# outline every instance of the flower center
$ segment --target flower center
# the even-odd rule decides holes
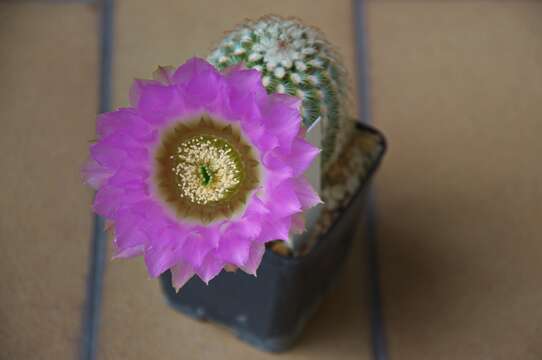
[[[244,173],[239,154],[228,142],[223,139],[207,135],[201,135],[184,140],[177,148],[177,153],[172,156],[176,165],[172,170],[177,178],[177,184],[180,191],[180,195],[197,204],[205,204],[222,200],[235,192],[243,179]]]
[[[259,184],[259,164],[251,146],[243,139],[240,129],[225,124],[220,121],[205,116],[195,120],[181,122],[163,133],[155,155],[156,167],[153,180],[159,196],[179,218],[196,220],[201,223],[208,223],[215,220],[229,218],[243,210],[249,195]]]

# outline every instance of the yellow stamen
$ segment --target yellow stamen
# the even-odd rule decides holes
[[[240,184],[242,173],[238,154],[226,141],[210,136],[196,136],[181,143],[177,148],[177,154],[173,157],[177,164],[173,170],[178,179],[178,184],[181,196],[186,198],[195,203],[204,205],[208,203],[222,200]]]

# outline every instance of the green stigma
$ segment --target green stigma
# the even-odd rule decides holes
[[[209,165],[204,164],[200,166],[200,172],[202,183],[203,186],[207,186],[211,183],[212,179],[212,173],[208,166]]]

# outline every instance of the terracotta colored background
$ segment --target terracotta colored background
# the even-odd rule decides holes
[[[386,133],[391,147],[376,181],[377,235],[387,350],[391,359],[542,359],[542,241],[538,227],[542,210],[542,171],[540,164],[542,125],[542,4],[535,1],[367,1],[364,14],[372,122]],[[91,222],[89,207],[92,193],[81,185],[78,173],[93,135],[93,120],[98,107],[99,13],[97,5],[75,2],[33,1],[0,3],[0,71],[1,167],[0,236],[1,246],[0,359],[72,359],[80,353]],[[194,55],[204,56],[223,33],[245,18],[272,13],[297,16],[323,30],[342,53],[355,89],[355,56],[354,7],[351,1],[170,1],[118,0],[115,7],[113,82],[113,104],[125,106],[132,77],[148,77],[156,65],[179,64]],[[103,290],[98,359],[237,359],[268,359],[277,357],[259,352],[236,340],[225,330],[180,316],[166,306],[156,281],[148,279],[141,261],[107,263]],[[343,278],[309,325],[299,345],[281,359],[372,359],[366,240],[360,234]]]

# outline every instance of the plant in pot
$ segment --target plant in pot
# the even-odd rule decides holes
[[[266,17],[242,25],[227,35],[207,60],[194,58],[177,68],[160,66],[153,74],[153,80],[136,80],[130,91],[131,107],[99,115],[97,122],[98,139],[90,148],[90,158],[82,170],[86,181],[97,190],[93,206],[96,213],[108,219],[114,233],[115,258],[143,256],[150,275],[161,279],[167,300],[179,310],[200,319],[208,319],[228,326],[249,343],[269,351],[281,351],[291,346],[341,268],[350,247],[352,232],[360,213],[365,185],[381,159],[386,144],[378,132],[360,124],[347,115],[345,74],[336,53],[320,32],[293,19]]]

